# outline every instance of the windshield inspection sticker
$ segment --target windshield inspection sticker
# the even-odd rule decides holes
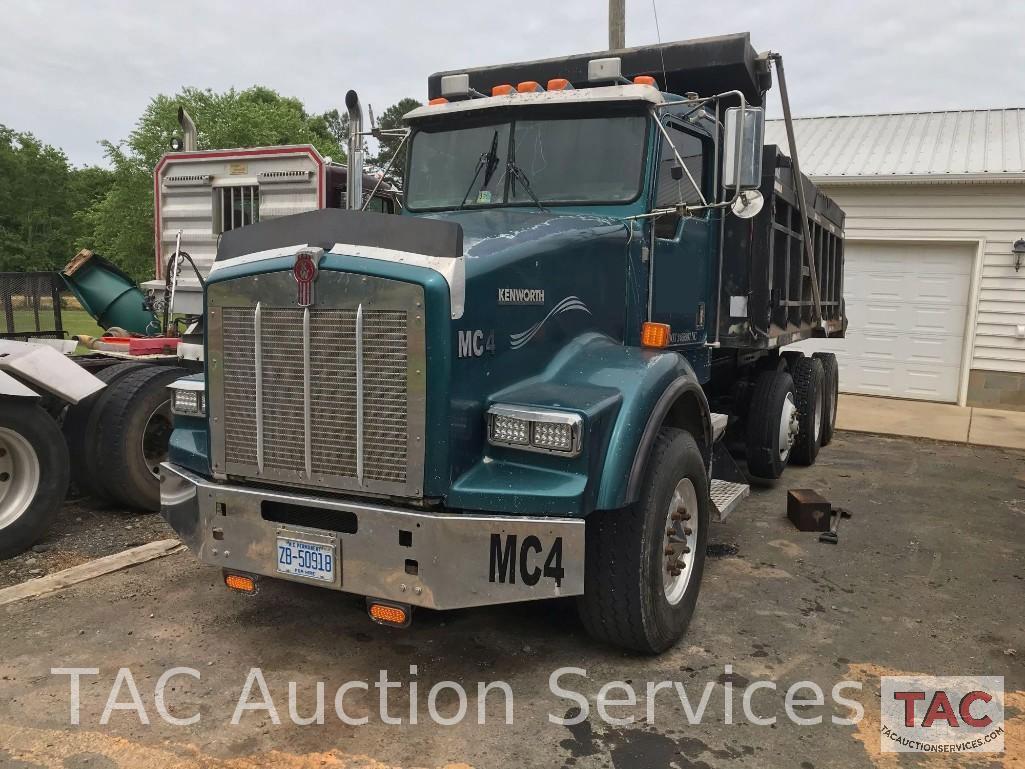
[[[487,190],[481,190],[478,192],[477,201],[475,201],[479,204],[490,204],[492,201],[492,195],[491,191]]]
[[[544,305],[545,299],[544,289],[526,289],[498,288],[498,305],[533,305],[535,306]]]

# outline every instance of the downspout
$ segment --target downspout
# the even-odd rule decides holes
[[[182,106],[179,106],[178,113],[178,121],[183,133],[183,151],[190,152],[198,150],[198,134],[196,126],[192,118]]]
[[[363,206],[362,182],[364,157],[363,156],[363,114],[358,95],[354,90],[349,90],[346,95],[345,102],[349,120],[349,132],[346,189],[346,206],[349,210],[360,211]]]

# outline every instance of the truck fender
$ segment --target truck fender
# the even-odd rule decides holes
[[[692,434],[701,449],[706,468],[710,467],[712,440],[711,416],[706,397],[701,387],[695,380],[688,377],[681,377],[670,384],[658,400],[644,429],[634,457],[626,489],[627,504],[635,502],[640,497],[640,491],[651,450],[660,429],[666,424],[684,429]]]
[[[642,402],[634,405],[641,417],[633,419],[621,413],[622,422],[617,428],[618,435],[614,438],[615,452],[610,449],[609,456],[603,469],[596,505],[596,509],[617,509],[633,503],[638,499],[651,450],[660,429],[665,425],[678,427],[691,433],[701,448],[706,467],[710,467],[712,440],[711,416],[706,397],[690,365],[681,356],[669,352],[666,357],[672,356],[675,360],[670,371],[664,371],[646,387],[647,393]]]
[[[0,372],[70,403],[74,404],[103,388],[105,384],[65,355],[46,345],[10,340],[0,340]],[[34,395],[43,394],[26,387]],[[24,396],[23,392],[9,394]]]
[[[21,397],[36,398],[40,395],[12,376],[3,371],[0,371],[0,396],[11,397]]]

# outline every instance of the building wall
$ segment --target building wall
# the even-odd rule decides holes
[[[1025,184],[960,184],[821,185],[846,211],[846,237],[885,240],[943,239],[978,242],[981,264],[976,264],[970,297],[966,345],[970,345],[965,402],[969,405],[1025,410],[1025,338],[1017,337],[1017,326],[1025,324],[1025,266],[1015,273],[1012,245],[1017,238],[1025,238]]]

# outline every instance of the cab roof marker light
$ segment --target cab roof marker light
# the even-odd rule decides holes
[[[652,76],[646,75],[640,75],[633,78],[633,83],[639,85],[644,85],[648,86],[657,87],[657,83],[656,79]]]
[[[449,103],[449,99],[442,97],[436,97],[438,98],[431,99],[428,103],[429,106],[439,106],[444,105]]]
[[[524,93],[543,92],[544,88],[536,81],[525,81],[517,84],[517,92]]]
[[[450,99],[460,100],[472,98],[483,98],[484,95],[471,87],[469,83],[469,76],[466,72],[459,74],[442,76],[440,84],[440,91],[442,96]]]
[[[562,78],[555,78],[549,80],[547,84],[547,91],[570,90],[574,90],[574,86],[568,79]]]
[[[512,94],[516,92],[511,84],[501,84],[494,86],[491,90],[492,97]]]
[[[443,97],[450,98],[465,98],[469,92],[469,75],[465,73],[461,74],[442,76],[440,84],[440,92]]]
[[[614,81],[618,82],[622,80],[622,61],[620,57],[609,57],[607,58],[596,59],[588,61],[588,81],[593,82],[603,82]]]

